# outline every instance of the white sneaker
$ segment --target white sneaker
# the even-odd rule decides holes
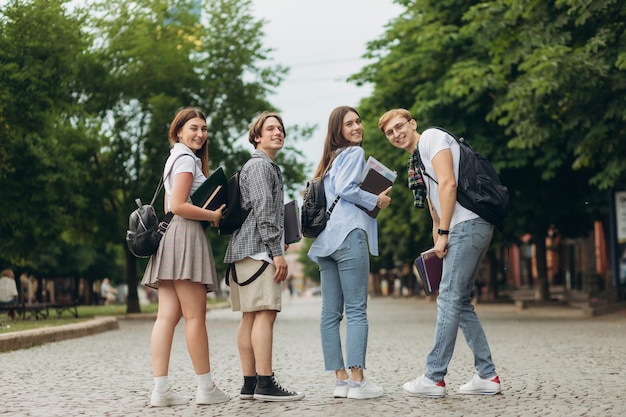
[[[347,398],[349,390],[349,380],[345,380],[337,379],[335,385],[334,394],[334,398]]]
[[[196,400],[196,404],[201,405],[217,404],[229,401],[230,397],[222,391],[215,385],[210,389],[206,390],[198,386]]]
[[[465,394],[492,395],[497,394],[501,392],[501,384],[498,376],[496,375],[495,377],[483,379],[476,375],[469,382],[461,386],[458,393]]]
[[[382,396],[384,392],[383,388],[366,379],[360,382],[355,382],[350,379],[348,383],[349,390],[348,391],[347,398],[352,399],[367,399],[376,398]]]
[[[435,382],[423,375],[413,380],[408,382],[403,385],[403,388],[406,393],[411,396],[441,397],[446,395],[447,389],[446,391],[445,381]]]
[[[156,390],[156,389],[152,391],[150,403],[152,407],[166,407],[176,405],[182,405],[188,403],[189,399],[180,395],[176,392],[169,388],[167,392],[163,393]]]

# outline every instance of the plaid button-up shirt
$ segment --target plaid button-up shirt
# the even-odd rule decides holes
[[[279,167],[263,152],[256,149],[250,160],[245,164],[240,173],[241,204],[244,209],[251,209],[250,213],[240,229],[234,232],[229,242],[224,261],[226,263],[232,263],[259,253],[266,252],[270,258],[283,255],[284,213],[284,196],[282,175]]]

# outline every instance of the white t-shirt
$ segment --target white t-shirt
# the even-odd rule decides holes
[[[206,177],[203,173],[200,158],[195,155],[192,150],[182,143],[176,143],[170,151],[170,155],[165,165],[164,172],[164,186],[166,194],[166,203],[168,208],[170,206],[171,194],[174,178],[178,173],[191,172],[194,176],[190,191],[190,195],[199,188],[206,179]],[[188,201],[191,201],[190,196]]]
[[[7,302],[11,301],[18,296],[18,293],[15,280],[9,277],[2,276],[0,279],[0,302]]]
[[[458,143],[454,138],[443,131],[438,129],[431,128],[424,131],[421,135],[418,145],[421,159],[427,174],[437,180],[432,163],[432,159],[441,151],[449,148],[452,154],[455,181],[458,183],[460,148]],[[480,216],[462,206],[457,200],[450,224],[450,230],[454,225]],[[438,184],[426,175],[424,175],[424,181],[428,190],[427,194],[438,215],[441,216],[441,209],[438,191]]]

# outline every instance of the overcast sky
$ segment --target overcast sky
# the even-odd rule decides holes
[[[365,52],[367,42],[377,39],[384,33],[386,24],[401,13],[402,9],[391,0],[363,1],[359,0],[253,0],[255,15],[266,20],[264,44],[274,49],[273,57],[275,62],[290,68],[290,73],[270,100],[280,111],[286,125],[298,124],[318,125],[313,139],[302,145],[308,160],[316,167],[321,155],[329,114],[337,106],[344,105],[357,106],[361,98],[370,95],[371,85],[359,88],[344,79],[357,72],[368,63],[360,58]]]
[[[366,52],[366,44],[382,35],[388,22],[399,15],[403,9],[391,0],[252,0],[254,15],[266,21],[264,45],[273,49],[273,62],[290,68],[289,75],[269,99],[271,103],[279,109],[286,125],[318,125],[312,139],[302,145],[307,160],[315,167],[320,159],[329,115],[333,108],[342,105],[357,106],[361,98],[368,96],[372,86],[359,87],[344,80],[358,71],[368,63],[360,57]],[[85,4],[86,0],[73,0],[71,4]],[[247,136],[240,142],[247,147]]]

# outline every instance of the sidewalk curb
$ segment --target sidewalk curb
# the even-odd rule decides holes
[[[16,332],[4,334],[0,334],[0,352],[4,352],[33,347],[42,344],[74,338],[90,335],[110,330],[119,329],[119,324],[117,318],[109,316],[102,316],[84,322]]]
[[[156,318],[156,313],[145,314],[139,313],[131,313],[121,316],[101,316],[84,322],[57,326],[47,327],[3,334],[0,334],[0,352],[5,352],[32,347],[47,343],[91,335],[111,330],[115,330],[119,329],[119,324],[118,320],[149,320],[154,321]],[[207,312],[214,309],[226,308],[230,306],[230,302],[226,301],[207,306]]]

